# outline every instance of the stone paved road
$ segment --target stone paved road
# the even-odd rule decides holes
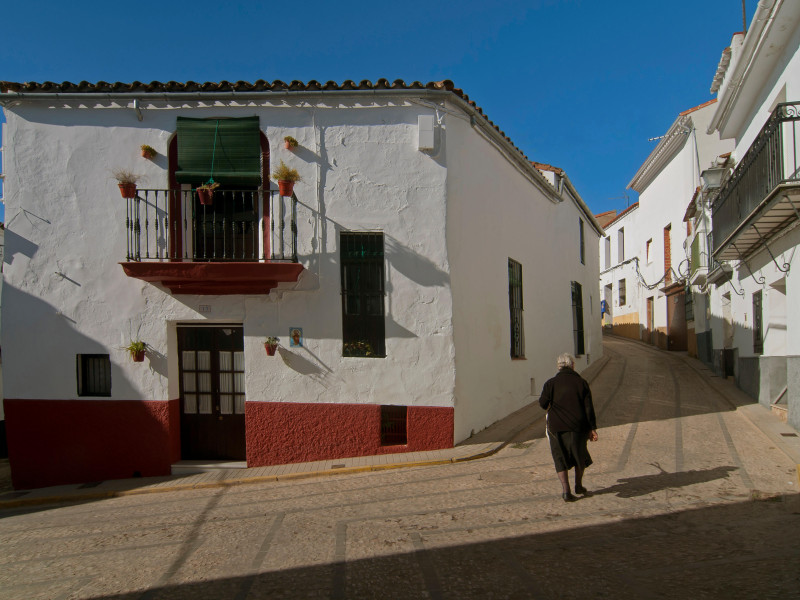
[[[400,598],[468,599],[511,598],[800,598],[800,503],[794,464],[708,384],[708,372],[682,359],[639,344],[611,338],[604,343],[609,362],[593,384],[601,441],[590,446],[595,461],[584,481],[594,494],[570,505],[563,503],[540,423],[529,428],[515,442],[491,458],[457,464],[293,481],[118,498],[82,504],[9,510],[0,512],[0,599],[111,598],[115,599]]]

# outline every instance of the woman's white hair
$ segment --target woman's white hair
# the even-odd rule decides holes
[[[562,353],[557,358],[557,367],[560,369],[567,367],[574,368],[574,364],[575,360],[571,354],[567,353]]]

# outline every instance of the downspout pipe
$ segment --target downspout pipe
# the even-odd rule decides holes
[[[368,97],[375,98],[384,96],[415,97],[436,100],[449,100],[463,110],[470,118],[470,122],[477,126],[504,150],[509,159],[513,161],[552,202],[559,203],[561,198],[545,178],[515,146],[472,105],[449,90],[413,89],[380,89],[378,90],[319,90],[252,92],[160,92],[156,93],[128,92],[82,92],[72,93],[50,92],[39,93],[13,92],[0,93],[0,106],[10,106],[22,100],[79,100],[110,101],[121,100],[139,102],[143,100],[171,100],[192,101],[237,100],[294,99],[330,97],[338,95],[342,97]]]

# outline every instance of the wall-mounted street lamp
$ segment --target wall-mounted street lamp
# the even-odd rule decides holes
[[[723,167],[712,167],[701,172],[700,176],[703,182],[703,191],[707,191],[717,189],[719,188],[724,174],[727,168]]]

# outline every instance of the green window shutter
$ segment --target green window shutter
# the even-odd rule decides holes
[[[178,166],[175,179],[180,183],[201,184],[212,178],[219,184],[261,185],[261,154],[259,121],[258,117],[218,119],[201,119],[178,117],[177,122],[178,148]]]

